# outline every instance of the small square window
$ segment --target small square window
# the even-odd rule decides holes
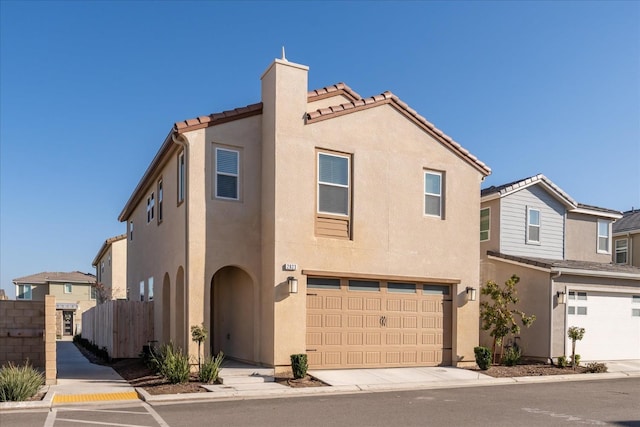
[[[18,285],[17,299],[20,300],[31,300],[32,298],[32,286],[28,284],[26,285]]]
[[[570,315],[574,315],[575,313],[575,307],[571,306],[569,306],[568,309],[568,314]]]
[[[577,314],[580,315],[587,315],[587,307],[577,307]]]
[[[587,293],[585,292],[577,292],[577,300],[587,300]]]
[[[640,295],[633,295],[632,298],[632,303],[635,304],[637,303],[640,304]]]
[[[632,317],[640,317],[640,309],[634,309],[636,308],[632,309]]]

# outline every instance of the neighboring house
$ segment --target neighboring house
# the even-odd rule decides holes
[[[0,300],[7,300],[9,299],[7,295],[6,294],[4,289],[0,289]]]
[[[276,59],[262,75],[262,100],[258,104],[175,123],[118,218],[128,223],[128,297],[147,299],[148,288],[154,287],[155,334],[159,342],[173,342],[195,354],[197,347],[189,338],[189,326],[203,324],[211,331],[205,346],[207,353],[223,351],[227,357],[287,370],[292,353],[307,353],[312,368],[452,365],[474,363],[473,349],[478,339],[478,301],[466,303],[466,287],[477,286],[479,249],[477,238],[480,183],[491,169],[389,92],[365,99],[342,83],[309,92],[307,86],[308,67]]]
[[[623,213],[623,217],[614,223],[613,228],[613,246],[612,257],[614,264],[631,265],[636,267],[640,267],[640,209],[633,209]]]
[[[621,212],[580,204],[542,174],[522,180],[482,190],[481,225],[481,276],[482,284],[491,279],[502,285],[513,273],[521,278],[517,288],[521,301],[517,306],[527,314],[536,314],[536,320],[529,329],[524,328],[516,339],[527,356],[548,360],[571,354],[571,345],[566,333],[569,326],[585,327],[586,334],[576,347],[583,360],[607,360],[640,359],[640,268],[611,264],[612,244],[612,223],[622,217]],[[487,333],[481,333],[481,341],[485,346],[491,343]]]
[[[97,288],[97,298],[99,303],[109,300],[116,299],[123,299],[127,297],[126,293],[127,287],[126,283],[127,277],[127,247],[126,234],[122,234],[108,239],[104,242],[93,261],[92,266],[96,268]]]
[[[46,295],[54,295],[56,299],[56,333],[58,337],[75,335],[81,333],[82,327],[82,313],[96,304],[96,277],[92,275],[75,271],[77,272],[44,272],[12,280],[16,287],[16,300],[25,300],[44,301]]]

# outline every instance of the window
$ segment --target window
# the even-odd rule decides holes
[[[318,212],[341,215],[345,216],[349,215],[350,177],[350,172],[349,168],[350,158],[346,156],[342,156],[324,153],[318,153]]]
[[[95,300],[97,296],[97,289],[95,285],[92,285],[90,289],[90,299]]]
[[[103,260],[101,263],[100,272],[103,273],[104,273],[104,267],[105,269],[104,262]]]
[[[632,309],[632,317],[640,317],[640,309],[634,309],[636,308]]]
[[[349,291],[366,291],[377,292],[380,290],[380,286],[379,282],[375,281],[351,280],[349,280]]]
[[[490,208],[483,208],[480,212],[480,241],[485,241],[489,240],[490,236]]]
[[[449,286],[437,285],[428,284],[424,284],[423,287],[423,294],[428,295],[449,295]]]
[[[441,217],[442,215],[442,173],[429,171],[425,171],[425,197],[424,208],[425,215]]]
[[[184,201],[185,193],[185,164],[184,151],[179,153],[178,158],[178,190],[177,196],[178,198],[178,205]]]
[[[572,300],[587,300],[587,293],[585,292],[580,292],[570,291],[569,294],[569,299]],[[577,295],[577,299],[576,297]]]
[[[632,303],[635,304],[637,303],[640,304],[640,295],[633,295],[632,298]]]
[[[147,210],[146,208],[147,214],[147,223],[149,223],[154,219],[155,207],[155,202],[154,193],[152,192],[150,196],[147,199]]]
[[[628,260],[628,239],[624,239],[616,240],[615,243],[615,264],[627,264]]]
[[[526,243],[540,243],[540,210],[531,208],[527,208],[527,236]]]
[[[158,200],[158,209],[157,214],[158,224],[162,223],[163,217],[163,182],[161,178],[158,182],[157,186]]]
[[[28,284],[24,285],[18,285],[17,299],[22,300],[31,300],[32,298],[32,286]]]
[[[108,265],[111,266],[111,255],[109,252],[108,257]]]
[[[65,283],[64,286],[64,293],[67,294],[72,293],[72,284],[68,283]]]
[[[609,240],[609,231],[610,221],[598,220],[597,228],[598,232],[598,241],[597,252],[602,253],[610,253]]]
[[[340,280],[331,278],[307,278],[307,289],[323,289],[340,290]]]
[[[155,278],[151,277],[148,279],[147,296],[147,301],[153,301],[154,297],[154,279]]]
[[[144,301],[145,295],[145,283],[144,281],[140,281],[139,286],[140,294],[139,292],[140,297],[140,301]]]
[[[416,294],[416,285],[412,283],[405,283],[389,282],[387,285],[388,293],[411,293]]]
[[[133,241],[133,237],[134,225],[133,221],[130,221],[129,226],[130,241]]]
[[[235,200],[239,200],[239,152],[227,149],[216,148],[215,152],[216,158],[216,178],[215,186],[216,192],[215,194],[217,198]]]

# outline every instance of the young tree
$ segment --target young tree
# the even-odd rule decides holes
[[[574,326],[568,327],[567,333],[568,337],[572,340],[572,367],[575,371],[576,365],[576,356],[575,352],[576,342],[583,339],[585,333],[585,329]]]
[[[504,289],[502,288],[493,281],[488,281],[481,289],[481,294],[489,296],[490,300],[485,300],[480,303],[480,313],[482,324],[482,330],[490,330],[490,336],[493,337],[492,352],[494,356],[494,363],[496,363],[496,345],[501,345],[501,356],[502,358],[503,340],[509,333],[517,335],[520,331],[520,326],[517,322],[518,317],[522,325],[528,327],[535,321],[535,315],[527,316],[524,312],[513,307],[519,302],[516,291],[516,285],[520,280],[518,276],[514,274],[505,283]]]
[[[207,337],[207,330],[203,324],[201,325],[191,325],[191,335],[193,341],[198,343],[198,367],[200,371],[201,366],[201,362],[200,353],[201,343],[205,341]]]

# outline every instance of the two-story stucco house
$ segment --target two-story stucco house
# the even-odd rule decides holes
[[[76,272],[44,272],[19,278],[13,279],[16,289],[16,300],[24,300],[45,301],[45,295],[54,295],[56,299],[56,333],[58,337],[69,337],[82,332],[82,313],[96,304],[96,294],[95,289],[96,277],[90,274],[74,271]]]
[[[566,330],[572,326],[584,327],[586,332],[577,349],[583,360],[619,360],[640,358],[640,280],[640,269],[611,263],[612,249],[612,224],[623,215],[618,211],[580,204],[542,174],[526,179],[484,189],[481,193],[481,281],[493,280],[502,285],[513,273],[521,278],[517,288],[521,300],[518,307],[528,314],[535,314],[537,319],[529,329],[523,328],[519,336],[515,338],[526,356],[547,360],[572,353]],[[481,341],[485,346],[490,344],[489,335],[481,332]]]
[[[478,287],[478,214],[481,182],[491,169],[389,92],[365,99],[342,83],[309,92],[307,85],[308,67],[277,58],[262,75],[262,101],[249,106],[175,123],[118,218],[127,223],[129,298],[144,298],[153,287],[157,341],[171,341],[197,352],[188,335],[189,326],[203,323],[210,331],[206,352],[224,351],[227,357],[282,369],[290,365],[290,354],[307,353],[312,368],[456,365],[474,362],[473,348],[478,341],[478,301],[466,301],[466,287]]]
[[[118,299],[122,299],[126,298],[127,282],[127,248],[126,233],[106,239],[93,260],[92,265],[96,270],[96,275],[98,287],[97,294],[97,298],[98,302],[104,302],[104,300]]]
[[[613,224],[613,246],[612,257],[614,263],[624,265],[631,265],[636,267],[640,267],[640,209],[633,209],[624,212],[622,218],[617,221]]]

